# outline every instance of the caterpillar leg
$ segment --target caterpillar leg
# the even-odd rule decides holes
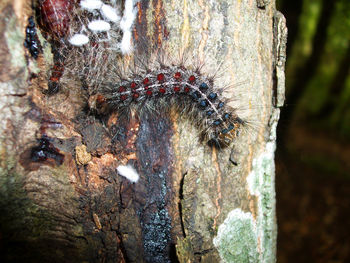
[[[229,160],[233,165],[237,166],[238,164],[237,157],[237,153],[234,148],[232,148],[230,154]]]

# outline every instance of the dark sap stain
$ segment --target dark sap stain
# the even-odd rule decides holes
[[[171,202],[170,191],[171,187],[170,182],[170,177],[172,173],[173,156],[171,148],[172,125],[170,120],[166,117],[159,114],[150,114],[145,111],[140,117],[140,127],[136,144],[138,160],[138,170],[141,175],[141,180],[134,186],[137,188],[139,184],[143,184],[143,193],[139,192],[135,189],[137,195],[142,195],[136,197],[137,199],[144,198],[137,209],[138,215],[140,219],[143,239],[144,257],[145,261],[157,263],[174,262],[171,251],[174,244],[171,235],[171,218],[167,209],[167,205]]]
[[[40,134],[44,134],[46,133],[46,129],[58,129],[62,127],[61,123],[55,120],[55,119],[52,115],[48,114],[43,114],[43,109],[40,108],[31,101],[29,101],[29,103],[31,107],[31,109],[25,113],[25,118],[27,118],[33,121],[40,123]]]
[[[38,145],[29,148],[24,151],[20,156],[20,164],[27,170],[33,171],[38,170],[41,165],[57,166],[62,164],[64,160],[64,155],[60,153],[58,149],[54,147],[50,140],[47,136],[43,135],[38,141]]]

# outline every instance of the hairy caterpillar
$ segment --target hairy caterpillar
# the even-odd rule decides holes
[[[134,8],[135,1],[126,0],[124,11],[114,0],[107,4],[98,0],[86,0],[73,4],[62,4],[66,2],[61,0],[57,8],[59,12],[56,16],[57,21],[49,20],[50,15],[44,14],[45,19],[51,23],[53,28],[57,28],[58,33],[55,33],[55,37],[59,37],[64,44],[60,51],[64,58],[64,63],[66,70],[76,73],[78,69],[82,69],[78,74],[90,89],[90,96],[89,103],[97,108],[107,108],[112,111],[121,111],[134,105],[152,108],[159,104],[159,100],[164,101],[169,105],[176,105],[189,115],[194,121],[206,141],[213,142],[221,147],[229,145],[233,139],[237,137],[242,126],[246,124],[238,115],[235,109],[229,106],[229,100],[223,96],[224,88],[217,87],[213,77],[209,77],[202,73],[199,67],[192,67],[184,63],[170,63],[159,58],[159,51],[154,53],[155,61],[140,62],[135,66],[123,71],[119,69],[118,60],[125,54],[131,52],[131,31],[136,12]],[[60,14],[64,8],[68,14]],[[66,55],[67,49],[73,49]],[[55,74],[61,76],[58,70]],[[43,10],[49,9],[44,5]],[[57,83],[59,78],[54,79]]]
[[[214,142],[221,146],[227,146],[234,138],[238,136],[240,128],[245,123],[237,114],[233,108],[228,105],[228,100],[223,95],[223,88],[217,88],[214,84],[214,78],[203,75],[200,71],[200,67],[194,69],[190,69],[184,65],[165,65],[158,62],[152,63],[148,63],[152,65],[152,69],[138,70],[137,74],[133,73],[127,78],[123,77],[116,81],[110,82],[103,82],[100,91],[103,97],[101,104],[106,104],[109,109],[116,110],[122,110],[133,105],[140,105],[144,107],[149,103],[155,108],[160,104],[159,100],[165,101],[168,105],[175,105],[184,112],[187,112],[201,130],[205,140]]]

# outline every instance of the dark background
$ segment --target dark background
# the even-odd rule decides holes
[[[286,105],[282,110],[282,114],[278,129],[278,147],[276,159],[276,182],[277,200],[278,242],[277,263],[290,262],[350,262],[350,121],[350,0],[277,0],[277,7],[286,17],[289,32],[286,71]]]

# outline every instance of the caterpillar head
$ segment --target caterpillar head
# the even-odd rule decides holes
[[[212,141],[219,147],[226,147],[230,145],[234,139],[238,137],[241,129],[242,127],[245,123],[243,120],[238,117],[234,117],[233,119],[223,125],[222,129],[215,133],[213,137],[212,137],[210,141]]]

